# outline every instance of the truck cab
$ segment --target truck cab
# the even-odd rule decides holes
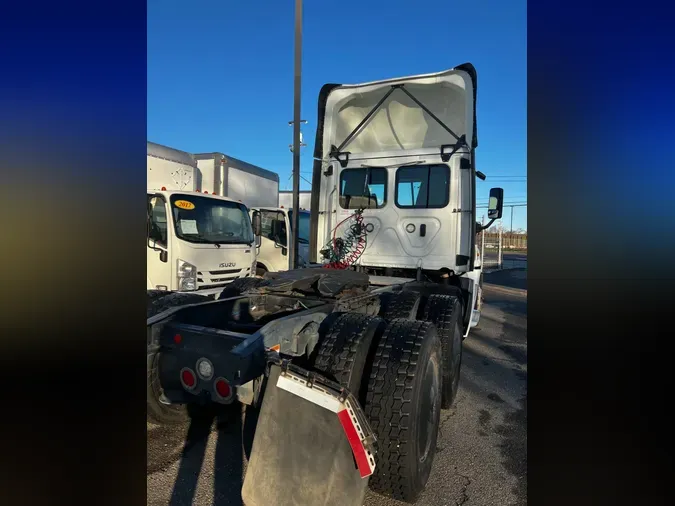
[[[470,63],[443,72],[351,85],[327,84],[320,91],[312,184],[310,261],[345,266],[333,255],[347,243],[357,245],[348,258],[349,268],[369,274],[372,284],[383,284],[412,279],[425,283],[454,285],[463,292],[465,331],[477,324],[480,314],[480,260],[476,250],[476,177],[485,178],[476,168],[475,150],[478,144],[476,122],[476,71]],[[490,199],[495,206],[493,216],[501,217],[501,201]],[[361,236],[357,239],[349,234],[356,224]],[[337,245],[336,238],[348,237]]]
[[[253,271],[255,262],[255,241],[248,210],[243,204],[230,199],[191,192],[147,190],[148,223],[147,240],[147,265],[148,289],[196,292],[205,295],[216,295],[233,279],[250,276]]]
[[[259,212],[261,219],[261,233],[257,255],[257,264],[256,275],[261,276],[266,272],[274,272],[285,271],[289,269],[289,250],[291,238],[289,233],[292,229],[293,210],[282,207],[257,207],[252,209],[252,212]],[[309,250],[310,214],[308,210],[301,209],[299,213],[298,254],[300,268],[308,264]]]

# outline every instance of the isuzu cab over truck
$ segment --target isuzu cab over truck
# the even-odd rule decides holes
[[[193,158],[186,152],[147,142],[147,290],[192,292],[204,295],[218,295],[225,285],[234,279],[249,276],[255,272],[255,241],[247,207],[236,200],[200,193],[201,174]]]
[[[170,301],[171,295],[148,306],[148,417],[162,424],[185,420],[185,405],[203,403],[230,404],[237,400],[247,405],[246,417],[255,430],[241,496],[247,506],[278,505],[362,505],[367,487],[400,500],[414,503],[426,485],[434,459],[441,410],[451,407],[458,389],[462,359],[462,342],[480,313],[480,274],[476,263],[475,177],[485,178],[475,167],[477,75],[473,66],[468,63],[443,72],[356,85],[325,85],[320,93],[310,226],[310,254],[319,265],[235,281],[224,289],[217,301]],[[488,215],[491,220],[501,217],[503,191],[492,189]],[[261,233],[260,214],[254,211],[254,233]]]

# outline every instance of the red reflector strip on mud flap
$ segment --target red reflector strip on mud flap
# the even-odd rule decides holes
[[[352,450],[361,478],[366,478],[373,474],[375,469],[375,462],[373,445],[375,438],[358,403],[351,393],[335,384],[340,390],[331,388],[328,380],[313,377],[305,378],[286,369],[279,376],[276,387],[293,394],[337,414],[339,420]]]
[[[350,401],[346,399],[345,404],[345,408],[340,410],[337,414],[352,449],[361,477],[366,478],[374,473],[375,466],[374,455],[364,444],[364,434],[356,417],[353,413]]]

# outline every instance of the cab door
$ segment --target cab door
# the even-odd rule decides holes
[[[289,266],[288,243],[288,224],[286,214],[280,211],[269,209],[260,209],[261,221],[261,230],[260,249],[258,255],[258,263],[265,267],[269,272],[276,272],[288,270]]]
[[[160,194],[147,194],[147,235],[146,239],[147,267],[148,289],[159,289],[172,290],[172,276],[170,246],[169,222],[165,197]]]

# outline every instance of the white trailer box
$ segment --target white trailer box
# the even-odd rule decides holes
[[[200,187],[201,177],[197,164],[189,153],[148,141],[147,146],[147,189],[161,190],[163,186],[165,190],[195,191]]]
[[[279,176],[275,173],[218,152],[212,153],[202,153],[193,155],[200,170],[202,179],[200,190],[215,195],[226,197],[243,202],[247,207],[278,207],[279,191]]]
[[[293,191],[279,191],[279,207],[287,208],[292,208],[293,204]],[[310,210],[311,202],[311,191],[299,191],[299,208],[302,210]]]

